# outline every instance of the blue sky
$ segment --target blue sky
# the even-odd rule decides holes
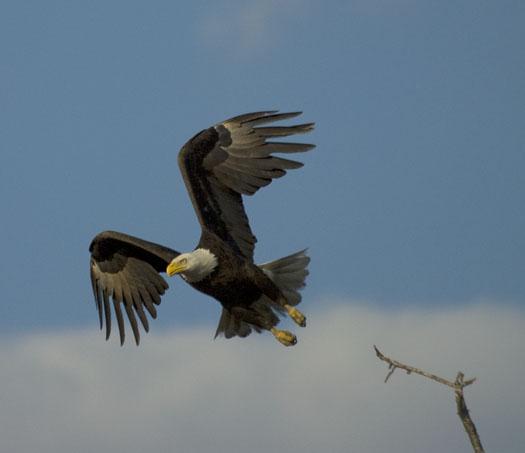
[[[0,9],[0,203],[2,207],[0,280],[3,296],[0,308],[0,329],[10,338],[28,338],[41,332],[93,331],[101,343],[88,275],[88,242],[103,229],[119,230],[186,251],[192,249],[201,233],[175,162],[179,148],[199,130],[237,114],[263,109],[304,110],[301,119],[318,123],[306,140],[318,144],[314,152],[300,156],[305,165],[245,201],[257,240],[256,259],[262,263],[308,246],[313,260],[302,307],[308,315],[341,305],[367,306],[384,314],[462,309],[483,302],[492,314],[503,305],[522,317],[525,298],[525,211],[522,206],[525,193],[525,57],[525,5],[521,2],[439,2],[406,0],[300,1],[251,1],[137,2],[3,1]],[[212,332],[219,315],[219,305],[173,278],[151,330],[159,332],[204,325]]]
[[[376,0],[368,2],[188,2],[183,6],[165,2],[4,2],[0,25],[1,147],[2,261],[1,284],[6,302],[1,308],[0,324],[5,331],[95,323],[87,272],[88,243],[99,230],[116,229],[189,251],[196,243],[200,231],[176,165],[177,150],[197,131],[237,113],[270,108],[304,110],[303,120],[317,122],[317,130],[307,138],[319,147],[303,158],[306,165],[245,202],[258,240],[256,258],[263,262],[308,246],[313,259],[306,299],[324,296],[350,296],[393,308],[408,304],[444,304],[494,298],[521,305],[525,297],[525,216],[523,205],[525,62],[522,51],[524,7],[518,2],[477,2],[447,3]],[[192,320],[217,313],[196,302],[206,299],[174,280],[163,310],[176,310],[159,321]]]

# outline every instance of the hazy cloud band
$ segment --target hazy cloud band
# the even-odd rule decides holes
[[[461,369],[468,377],[477,376],[480,381],[466,390],[467,401],[487,451],[522,452],[525,399],[523,376],[525,369],[525,313],[493,304],[471,306],[442,312],[405,311],[397,313],[373,310],[348,301],[310,315],[308,328],[299,330],[299,344],[293,348],[284,348],[269,336],[253,336],[246,340],[211,340],[213,326],[207,326],[147,335],[140,348],[129,345],[120,349],[116,341],[105,343],[99,332],[65,332],[36,334],[4,339],[0,348],[1,371],[0,450],[12,452],[113,452],[258,452],[280,451],[291,452],[416,452],[471,451],[455,413],[453,394],[445,387],[397,371],[388,384],[382,384],[387,368],[375,358],[371,348],[374,343],[395,358],[451,378]]]

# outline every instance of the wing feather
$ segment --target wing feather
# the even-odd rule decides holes
[[[264,168],[258,163],[254,165],[247,165],[244,163],[242,158],[231,158],[228,162],[228,167],[234,170],[269,180],[270,183],[272,179],[281,177],[285,175],[287,171],[280,169],[274,168],[269,170]]]
[[[123,311],[123,307],[132,330],[136,344],[140,343],[140,332],[136,317],[138,317],[145,331],[149,331],[149,324],[144,307],[152,318],[156,318],[157,312],[154,304],[160,304],[161,297],[169,286],[159,272],[165,272],[166,267],[179,253],[169,248],[118,232],[106,231],[96,236],[90,245],[91,259],[90,272],[93,292],[99,316],[100,329],[105,326],[107,340],[111,332],[111,301],[114,310],[120,337],[121,345],[125,340],[125,329]]]
[[[137,346],[140,342],[140,335],[135,313],[131,304],[126,304],[124,305],[127,315],[128,319],[132,329]]]
[[[125,338],[125,332],[124,321],[121,309],[121,304],[115,299],[113,299],[113,302],[115,314],[119,331],[120,341],[121,345],[124,344]]]
[[[257,133],[261,136],[266,137],[283,137],[292,135],[297,134],[306,133],[314,128],[314,123],[306,123],[304,124],[284,127],[280,126],[268,127],[261,127],[257,129]]]
[[[255,146],[244,147],[238,146],[230,148],[230,155],[237,157],[254,159],[269,157],[273,152],[284,153],[290,153],[305,152],[314,148],[316,146],[312,144],[292,143],[281,143],[275,142],[267,143],[263,142]]]
[[[90,267],[90,278],[92,285],[93,294],[96,304],[98,314],[99,322],[99,326],[101,330],[103,327],[103,312],[100,295],[100,291],[98,286],[93,264]]]
[[[251,230],[241,195],[253,195],[262,187],[269,185],[273,179],[280,178],[286,174],[286,170],[300,168],[302,163],[274,156],[273,153],[289,154],[309,151],[315,146],[311,144],[267,141],[273,137],[283,137],[310,132],[313,128],[315,123],[307,123],[290,126],[262,127],[257,126],[293,118],[302,112],[279,113],[275,111],[263,111],[236,116],[201,132],[184,145],[179,154],[178,160],[180,169],[201,226],[217,235],[239,253],[252,260],[256,239]]]
[[[145,331],[148,332],[149,330],[149,323],[146,315],[143,308],[143,305],[136,301],[135,300],[133,306],[138,316]]]
[[[106,340],[108,340],[111,332],[111,312],[109,303],[108,288],[104,287],[102,290],[103,295],[104,309],[105,314],[106,330]]]
[[[223,122],[226,123],[231,123],[248,124],[253,127],[261,124],[265,124],[292,118],[296,117],[302,114],[301,111],[282,113],[278,113],[278,110],[273,110],[275,111],[257,112],[250,114],[242,115]]]

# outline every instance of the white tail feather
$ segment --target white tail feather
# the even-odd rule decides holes
[[[283,293],[290,305],[294,306],[300,303],[301,297],[299,290],[305,286],[305,281],[306,277],[309,273],[307,267],[311,259],[306,254],[306,250],[303,250],[271,262],[260,264],[259,266],[263,271],[279,288]]]

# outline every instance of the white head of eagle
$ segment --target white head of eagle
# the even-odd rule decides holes
[[[207,249],[198,248],[192,252],[181,254],[172,260],[168,266],[166,271],[169,276],[180,274],[187,282],[196,282],[201,280],[211,274],[218,264],[217,257]]]

